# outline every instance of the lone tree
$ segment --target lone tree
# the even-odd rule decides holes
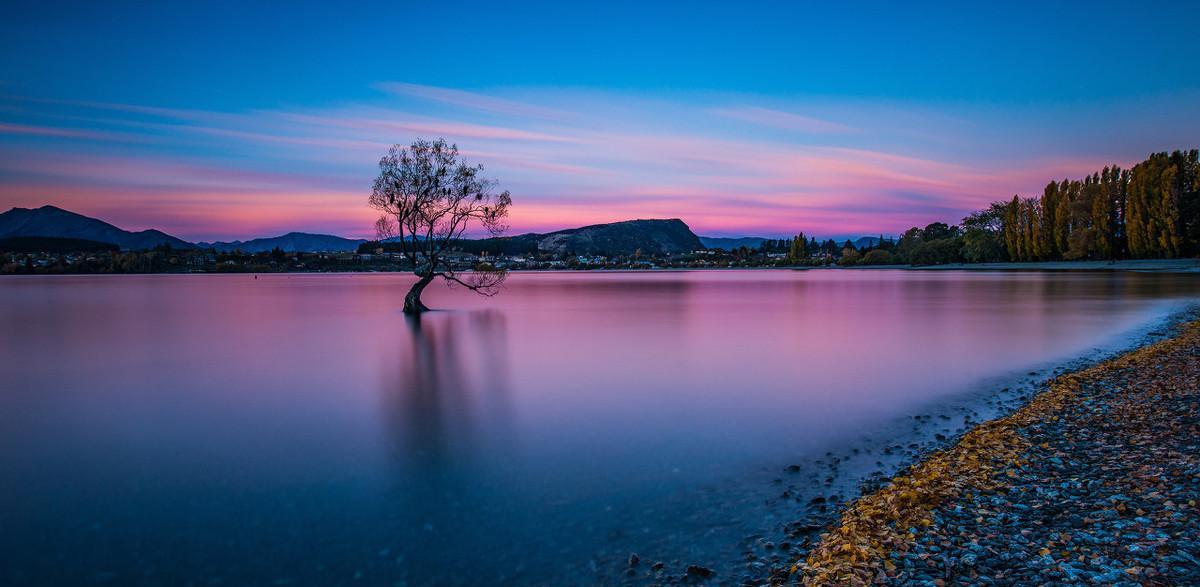
[[[472,224],[477,224],[495,237],[507,230],[506,219],[511,201],[509,191],[493,194],[497,181],[482,176],[483,166],[470,165],[461,159],[456,145],[447,144],[444,139],[429,141],[419,139],[406,148],[395,144],[379,162],[379,176],[375,179],[369,205],[382,213],[375,226],[380,239],[393,239],[418,278],[405,297],[403,311],[411,315],[429,310],[421,301],[422,291],[436,278],[443,278],[450,286],[459,285],[486,296],[494,296],[506,273],[489,265],[476,265],[471,272],[457,273],[443,256]]]

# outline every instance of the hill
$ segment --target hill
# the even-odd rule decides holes
[[[360,244],[367,242],[363,239],[348,239],[332,235],[292,232],[280,236],[242,241],[204,243],[196,243],[203,248],[212,248],[221,252],[229,252],[237,250],[247,253],[269,252],[277,247],[286,252],[354,252]]]
[[[631,254],[638,250],[650,255],[667,255],[687,252],[703,248],[701,241],[681,219],[656,219],[644,220],[640,219],[584,227],[559,231],[543,235],[537,246],[539,251],[554,254]]]
[[[105,222],[51,206],[34,209],[15,208],[0,215],[0,239],[23,237],[45,237],[49,239],[79,239],[78,247],[90,247],[92,243],[110,243],[126,250],[143,250],[166,244],[177,249],[211,248],[223,252],[239,250],[245,253],[262,253],[278,248],[286,252],[352,252],[368,241],[361,239],[349,239],[332,235],[292,232],[280,236],[242,241],[190,243],[156,230],[133,232],[123,230]],[[541,234],[529,233],[515,236],[461,241],[459,247],[466,251],[496,254],[525,254],[544,253],[558,256],[581,255],[631,255],[638,251],[651,256],[671,255],[706,248],[700,240],[681,219],[639,219],[580,227]],[[60,247],[71,241],[45,241],[32,243]],[[394,248],[396,243],[384,243],[385,248]],[[31,243],[18,243],[23,247]]]
[[[458,246],[467,252],[514,255],[543,253],[560,256],[575,255],[630,255],[639,250],[645,255],[668,255],[687,252],[704,248],[700,240],[681,219],[640,219],[587,226],[548,233],[529,233],[513,236],[461,241]]]
[[[147,230],[136,232],[127,231],[102,221],[48,205],[35,209],[15,208],[0,214],[0,238],[29,237],[49,237],[63,239],[75,239],[114,244],[125,250],[143,250],[165,245],[180,249],[193,249],[195,245],[157,230]]]
[[[23,236],[19,237],[0,238],[0,251],[16,253],[73,253],[110,251],[114,252],[120,250],[116,244],[81,239],[34,236]]]
[[[881,242],[879,237],[861,237],[856,240],[853,243],[856,249],[862,249],[876,246]]]

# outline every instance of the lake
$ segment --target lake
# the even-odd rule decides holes
[[[0,408],[0,583],[265,585],[588,584],[643,582],[655,560],[676,576],[690,563],[712,568],[725,580],[762,572],[756,557],[788,558],[778,545],[785,525],[812,512],[810,496],[847,495],[873,469],[889,475],[905,456],[888,446],[931,442],[934,434],[952,435],[988,412],[998,394],[1025,393],[1056,364],[1119,349],[1197,299],[1200,277],[1182,274],[815,270],[514,274],[493,299],[431,285],[425,301],[440,310],[411,320],[399,312],[410,276],[385,274],[195,275],[5,277],[0,280],[0,350],[4,375]],[[623,574],[634,551],[642,560],[629,577]]]

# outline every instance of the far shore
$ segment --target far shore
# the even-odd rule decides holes
[[[1176,273],[1200,273],[1200,258],[1183,259],[1146,259],[1107,261],[1056,261],[1032,262],[963,263],[917,266],[904,264],[840,266],[836,265],[814,266],[755,267],[656,268],[648,269],[605,269],[511,270],[515,273],[532,272],[625,272],[768,270],[886,270],[931,271],[963,270],[968,271],[1122,271]]]
[[[1004,271],[1019,270],[1044,270],[1131,271],[1178,272],[1200,272],[1200,259],[1139,259],[1135,260],[1101,261],[1062,261],[1028,262],[978,263],[961,263],[925,266],[900,266],[896,268],[924,270],[1000,270]]]
[[[608,268],[574,269],[509,269],[508,273],[637,273],[715,271],[747,271],[880,270],[928,271],[1054,272],[1077,271],[1097,272],[1108,271],[1171,273],[1200,273],[1200,258],[1183,259],[1148,259],[1105,261],[1075,261],[960,263],[916,266],[904,264],[841,266],[837,265],[803,266],[698,267]],[[407,270],[316,271],[299,270],[295,271],[261,272],[245,271],[217,272],[193,271],[188,272],[56,273],[12,274],[21,276],[80,275],[273,275],[388,274],[411,275]]]
[[[1190,259],[1146,259],[1107,261],[1057,261],[1035,262],[959,263],[936,265],[921,265],[917,266],[905,264],[843,266],[834,265],[814,266],[754,267],[671,267],[636,269],[627,268],[613,269],[560,269],[510,270],[511,273],[547,273],[570,272],[582,273],[597,272],[628,272],[632,273],[651,272],[708,271],[800,270],[888,270],[933,271],[959,270],[974,271],[1122,271],[1176,273],[1200,273],[1200,258]]]
[[[639,269],[626,268],[612,269],[558,269],[510,270],[511,273],[549,273],[570,272],[579,273],[602,272],[627,272],[631,273],[652,272],[789,270],[896,270],[919,271],[945,271],[949,270],[970,271],[1120,271],[1174,273],[1200,273],[1200,258],[1190,259],[1148,259],[1105,261],[1057,261],[1035,262],[959,263],[936,265],[921,265],[917,266],[905,264],[842,266],[836,265],[812,266],[754,267],[662,267]]]

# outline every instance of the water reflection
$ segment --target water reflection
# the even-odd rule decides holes
[[[0,352],[6,375],[0,390],[0,548],[0,584],[89,583],[98,576],[124,583],[154,572],[160,583],[349,584],[361,571],[363,584],[439,585],[457,583],[573,584],[593,582],[603,569],[622,569],[630,551],[661,560],[709,559],[725,547],[740,570],[739,540],[788,515],[763,506],[780,495],[772,483],[784,466],[883,432],[925,406],[951,401],[976,382],[1088,351],[1193,299],[1200,290],[1193,275],[945,273],[837,270],[801,272],[771,271],[513,274],[501,296],[485,300],[464,292],[430,289],[431,306],[461,309],[405,318],[397,309],[407,275],[174,276],[0,279]]]
[[[493,310],[456,312],[433,312],[418,316],[392,316],[395,326],[381,340],[379,358],[381,379],[378,393],[392,471],[390,499],[398,516],[403,574],[416,584],[445,583],[451,579],[444,572],[461,556],[454,554],[471,540],[462,538],[488,514],[494,500],[487,470],[490,463],[511,458],[512,429],[511,384],[505,315]]]
[[[383,378],[381,391],[388,428],[395,437],[392,446],[396,460],[404,466],[434,472],[444,472],[455,463],[470,459],[478,442],[480,419],[485,417],[493,433],[489,440],[498,440],[493,434],[511,418],[509,358],[507,352],[505,316],[496,311],[485,310],[469,312],[443,312],[401,317],[403,328],[397,330],[395,345],[381,357]]]

